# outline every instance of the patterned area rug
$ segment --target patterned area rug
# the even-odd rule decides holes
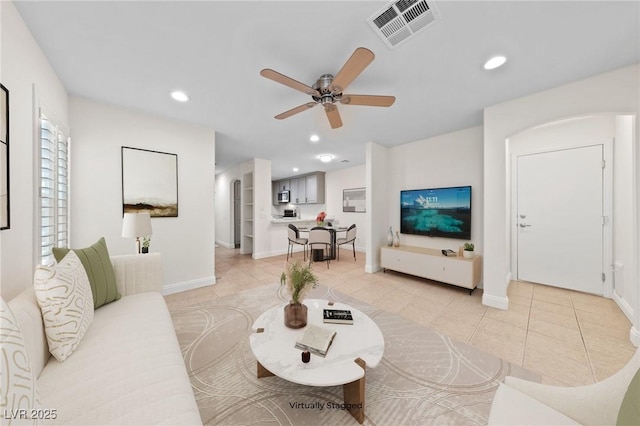
[[[277,377],[256,378],[256,361],[248,344],[254,320],[267,309],[289,301],[285,288],[275,284],[209,301],[190,302],[191,306],[172,307],[171,313],[203,421],[207,425],[357,425],[356,420],[343,407],[343,387],[313,387],[294,384]],[[378,325],[385,337],[385,352],[382,362],[374,369],[366,369],[365,425],[427,425],[444,424],[467,425],[486,424],[495,390],[505,376],[512,375],[537,381],[537,375],[465,344],[457,342],[442,334],[320,285],[309,294],[308,298],[322,298],[346,303],[369,315]]]

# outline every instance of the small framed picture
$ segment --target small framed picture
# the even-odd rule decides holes
[[[366,188],[356,188],[352,189],[343,189],[343,212],[355,212],[362,213],[366,212]]]

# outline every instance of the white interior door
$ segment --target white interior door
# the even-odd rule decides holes
[[[602,295],[603,287],[603,145],[591,146],[518,156],[517,162],[517,239],[518,279]]]

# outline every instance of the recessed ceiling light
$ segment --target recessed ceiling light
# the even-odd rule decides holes
[[[322,154],[317,156],[317,158],[321,161],[327,163],[332,161],[335,157],[333,154]]]
[[[499,67],[503,65],[506,61],[506,57],[502,56],[495,56],[491,58],[484,64],[484,69],[489,70],[491,70]]]
[[[299,170],[299,168],[298,167],[294,167],[293,170],[294,172],[298,172]]]
[[[181,102],[185,102],[189,100],[189,96],[184,93],[185,92],[179,91],[175,91],[171,93],[171,97],[175,100]]]
[[[318,135],[316,134],[312,134],[309,139],[310,139],[311,142],[318,142],[320,139]]]

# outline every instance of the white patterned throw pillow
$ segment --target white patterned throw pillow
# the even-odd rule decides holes
[[[5,300],[1,298],[0,313],[0,408],[3,415],[3,424],[9,425],[22,424],[35,424],[36,420],[31,420],[32,409],[37,408],[36,382],[23,336],[14,316]]]
[[[72,250],[67,255],[57,264],[51,267],[47,266],[38,266],[35,273],[34,286],[36,297],[41,310],[50,353],[59,361],[64,361],[76,349],[94,317],[93,298],[87,274],[79,258]]]

